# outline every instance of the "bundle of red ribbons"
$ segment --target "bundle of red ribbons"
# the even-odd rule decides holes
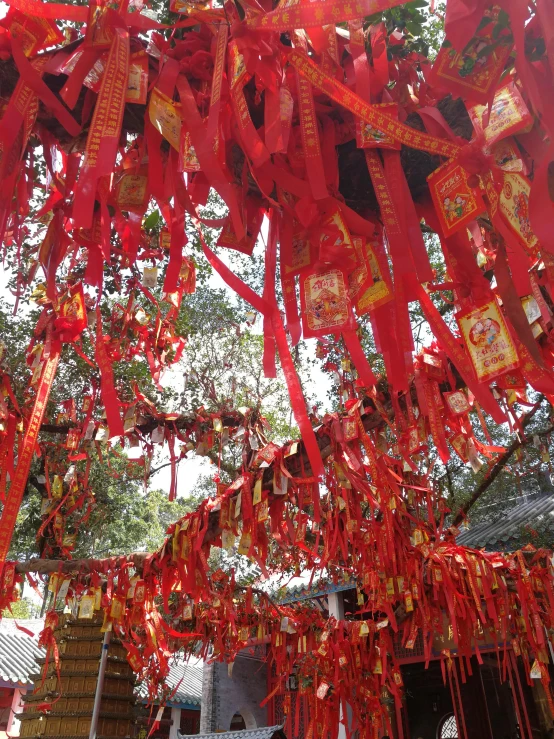
[[[22,410],[4,372],[0,397],[0,562],[5,560],[63,345],[68,344],[101,374],[78,409],[69,400],[56,422],[69,428],[64,440],[46,449],[44,525],[53,550],[68,556],[75,541],[66,521],[89,510],[88,449],[105,437],[126,436],[143,445],[145,468],[155,443],[168,441],[172,463],[171,497],[176,494],[176,462],[190,447],[205,452],[230,438],[243,445],[244,466],[236,480],[174,526],[166,543],[132,579],[130,562],[106,563],[101,571],[67,580],[67,598],[76,597],[84,614],[104,607],[107,625],[124,635],[131,663],[157,686],[167,672],[168,655],[175,645],[213,647],[218,658],[229,660],[254,638],[265,640],[283,678],[297,668],[312,705],[308,736],[336,736],[340,704],[348,701],[354,709],[354,728],[369,739],[389,718],[380,697],[383,685],[400,701],[402,680],[393,655],[392,632],[410,649],[421,634],[428,657],[445,613],[460,655],[459,666],[445,653],[450,680],[485,636],[536,662],[546,683],[546,634],[553,626],[554,595],[550,562],[542,552],[506,558],[457,548],[444,502],[430,480],[429,435],[443,463],[454,453],[477,469],[503,451],[490,441],[485,415],[523,430],[515,408],[527,405],[527,387],[554,398],[554,245],[549,181],[554,121],[553,1],[447,2],[445,42],[432,63],[411,46],[408,32],[383,23],[379,15],[402,3],[392,0],[228,0],[224,7],[174,0],[171,9],[182,18],[165,27],[127,3],[90,2],[88,7],[14,0],[0,26],[0,62],[14,88],[2,101],[0,125],[0,234],[3,258],[15,267],[17,301],[32,294],[43,310],[27,355],[32,377]],[[186,223],[196,226],[206,259],[234,291],[263,315],[265,373],[274,377],[279,357],[302,440],[279,447],[267,441],[263,419],[233,411],[215,416],[201,410],[187,421],[162,413],[134,387],[123,402],[114,380],[113,363],[144,355],[157,387],[164,367],[179,360],[186,340],[174,331],[183,297],[195,291],[195,265],[187,248]],[[325,570],[331,579],[346,570],[355,583],[366,620],[336,624],[305,608],[276,606],[265,596],[236,588],[233,578],[208,568],[210,546],[234,546],[264,572]],[[290,351],[303,336],[335,341],[343,355],[345,411],[312,426]],[[220,228],[217,246],[252,255],[264,218],[269,222],[263,294],[255,294],[204,241],[203,227]],[[416,355],[408,304],[418,303],[435,340]],[[387,377],[377,377],[362,347],[359,328],[370,329]],[[446,272],[437,283],[423,231],[440,243]],[[223,218],[205,219],[203,209],[213,189],[227,207]],[[4,566],[2,597],[7,604],[15,595],[14,567]],[[122,296],[110,309],[100,300],[107,279]],[[156,203],[165,225],[153,233],[145,218]],[[442,318],[446,303],[455,305],[456,330]],[[96,349],[87,357],[80,337],[88,330]],[[475,437],[471,421],[476,418],[488,444]],[[164,269],[162,298],[155,297],[159,269]],[[38,212],[32,201],[38,187],[44,192]],[[47,178],[40,178],[36,157],[43,159]],[[39,244],[28,246],[38,222]]]
[[[309,482],[292,480],[287,494],[272,498],[268,513],[267,491],[262,490],[260,503],[255,481],[252,499],[246,504],[251,480],[246,477],[172,526],[163,548],[152,555],[137,555],[90,562],[84,571],[73,576],[51,575],[50,589],[83,620],[104,613],[103,630],[111,630],[127,646],[129,664],[149,684],[152,699],[172,700],[164,685],[173,654],[177,652],[232,662],[240,651],[266,644],[268,668],[278,677],[266,700],[284,694],[288,728],[299,728],[297,711],[293,713],[289,677],[295,674],[301,695],[308,697],[309,713],[306,737],[336,737],[347,704],[353,710],[347,736],[356,731],[367,739],[377,739],[381,731],[391,732],[390,708],[402,702],[403,680],[396,656],[399,648],[423,650],[425,662],[441,654],[444,677],[456,691],[470,672],[473,653],[481,663],[481,649],[494,650],[503,677],[511,679],[516,657],[522,659],[529,682],[540,678],[552,709],[548,647],[554,625],[554,585],[549,552],[528,549],[512,555],[490,554],[456,546],[452,539],[440,540],[422,520],[421,507],[433,510],[431,494],[414,486],[409,500],[377,493],[375,499],[353,475],[339,488],[328,475],[329,494],[321,503],[321,525],[308,514]],[[233,574],[210,570],[207,562],[212,546],[230,546],[238,529],[242,529],[239,551],[256,559],[261,567],[268,554],[267,515],[275,549],[269,561],[281,560],[281,568],[327,566],[326,579],[342,581],[346,570],[357,591],[357,618],[349,621],[328,617],[308,601],[289,604],[276,603],[270,590],[238,586]],[[6,563],[1,593],[4,607],[16,597],[16,563]],[[54,663],[57,658],[55,641],[43,636]],[[362,515],[369,505],[372,516]],[[55,701],[56,690],[48,698]]]

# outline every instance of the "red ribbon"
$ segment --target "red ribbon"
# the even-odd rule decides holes
[[[23,51],[16,40],[12,38],[12,51],[13,57],[21,77],[29,88],[41,99],[47,108],[51,109],[60,123],[72,137],[77,137],[80,133],[82,128],[54,94],[47,86],[38,73],[27,59]]]
[[[115,163],[122,125],[129,68],[129,33],[121,28],[116,27],[87,139],[84,161],[76,187],[74,199],[75,204],[72,215],[75,227],[90,228],[92,224],[94,204],[98,182],[101,177],[111,175]]]
[[[11,484],[9,493],[0,518],[0,570],[3,566],[10,546],[17,517],[25,489],[32,460],[34,455],[39,432],[59,360],[59,349],[55,347],[45,361],[37,389],[37,393],[29,421],[20,450],[17,466]]]
[[[273,327],[276,343],[289,393],[292,408],[301,433],[312,470],[313,475],[318,476],[323,473],[324,468],[316,438],[308,416],[301,386],[293,363],[281,317],[276,305],[272,305],[258,295],[230,270],[208,247],[199,228],[198,229],[199,236],[206,257],[212,266],[232,289],[243,299],[249,303],[264,316],[269,316]]]
[[[102,319],[99,307],[96,308],[96,359],[101,375],[101,396],[105,411],[109,429],[110,438],[124,435],[124,428],[119,411],[121,404],[115,390],[112,365],[107,353],[102,330]]]

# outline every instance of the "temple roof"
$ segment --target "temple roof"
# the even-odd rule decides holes
[[[187,735],[179,734],[180,739],[286,739],[282,726],[277,726],[237,731],[232,731],[220,733],[214,733],[195,735]]]
[[[476,548],[486,548],[490,550],[509,551],[519,548],[522,535],[528,540],[530,532],[536,531],[539,535],[543,534],[554,533],[554,496],[542,493],[529,498],[518,505],[497,512],[496,516],[490,520],[472,525],[460,533],[456,541],[461,545]]]
[[[0,621],[0,680],[11,684],[15,687],[31,687],[33,683],[30,675],[37,672],[36,659],[46,656],[44,650],[38,646],[38,637],[43,628],[44,623],[42,619],[17,619],[18,625],[28,631],[16,627],[15,619],[5,618]],[[176,690],[167,705],[177,706],[200,707],[202,695],[202,682],[203,664],[202,660],[192,658],[186,663],[181,660],[170,665],[170,671],[165,684],[171,691]],[[147,700],[147,687],[141,683],[136,690],[137,698]]]
[[[39,619],[24,619],[18,620],[19,626],[28,630],[34,634],[33,636],[17,628],[15,619],[3,618],[0,624],[0,680],[12,684],[16,687],[23,687],[32,685],[30,674],[36,671],[36,659],[45,656],[45,650],[38,646],[38,636],[43,627],[43,621]]]
[[[200,707],[202,696],[202,686],[203,664],[202,660],[191,658],[186,663],[182,660],[174,663],[170,665],[170,671],[164,686],[171,691],[175,690],[175,692],[167,702],[167,705],[175,706]],[[136,693],[139,699],[147,700],[148,696],[147,686],[143,683],[137,687]]]

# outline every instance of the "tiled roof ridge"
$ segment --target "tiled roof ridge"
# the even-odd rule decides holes
[[[478,522],[461,532],[457,538],[457,544],[478,548],[486,547],[495,549],[499,542],[506,546],[509,541],[516,540],[520,537],[523,529],[528,526],[537,530],[545,528],[550,529],[554,527],[554,496],[548,495],[539,495],[501,512],[491,520]]]
[[[34,678],[39,671],[38,667],[44,660],[46,651],[38,646],[38,638],[44,623],[43,619],[17,619],[18,625],[32,632],[33,636],[17,627],[14,619],[3,618],[0,622],[0,680],[6,682],[23,686],[32,684]],[[201,661],[189,662],[182,660],[170,664],[170,671],[166,683],[170,690],[177,689],[171,700],[171,704],[186,704],[200,707],[202,696],[202,675],[203,665]],[[147,699],[146,690],[141,691],[140,685],[137,690],[138,698]]]
[[[281,731],[281,736],[285,735],[282,733],[283,725],[276,725],[271,727],[262,727],[254,729],[249,729],[237,731],[232,731],[220,733],[212,733],[196,735],[191,735],[177,734],[182,739],[272,739],[273,736]]]
[[[0,679],[5,682],[23,686],[32,684],[31,674],[36,670],[37,660],[44,656],[45,651],[38,646],[38,637],[44,622],[40,619],[17,619],[17,626],[14,619],[3,618],[0,622]],[[28,629],[34,634],[33,636],[21,630],[18,626]]]
[[[170,664],[170,671],[166,681],[166,687],[172,690],[176,688],[176,692],[171,696],[170,704],[186,704],[196,706],[200,706],[202,698],[202,682],[203,664],[201,661],[195,662],[186,662],[183,660]],[[148,698],[146,686],[138,685],[136,693],[139,699],[145,700]]]

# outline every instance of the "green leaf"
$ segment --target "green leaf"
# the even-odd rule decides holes
[[[497,22],[500,26],[504,28],[509,26],[510,20],[509,16],[505,11],[501,9],[498,14]]]
[[[478,57],[482,57],[487,56],[493,51],[496,46],[496,44],[491,44],[482,48],[477,54]]]
[[[372,25],[380,23],[382,20],[382,13],[378,13],[365,17],[365,23]]]
[[[157,226],[160,221],[161,217],[159,210],[155,210],[145,219],[144,224],[144,228],[147,230],[152,230]]]
[[[416,37],[420,36],[422,32],[422,28],[420,24],[413,21],[409,21],[405,24],[406,28],[412,36]]]

